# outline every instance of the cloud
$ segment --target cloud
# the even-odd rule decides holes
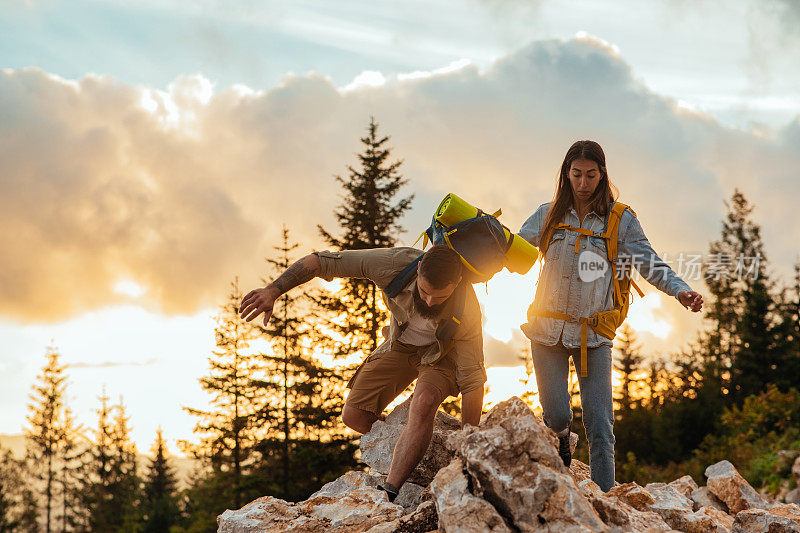
[[[180,77],[164,91],[125,84],[107,76],[88,75],[79,80],[66,80],[34,68],[1,71],[0,80],[0,158],[0,248],[4,251],[0,280],[0,315],[20,322],[57,320],[131,298],[115,288],[121,278],[143,288],[136,302],[171,315],[217,306],[236,274],[245,290],[267,274],[264,258],[272,254],[285,221],[304,250],[321,247],[315,224],[334,230],[333,208],[341,201],[341,190],[333,178],[354,163],[369,116],[375,115],[411,183],[405,192],[417,194],[413,212],[405,219],[409,245],[428,222],[431,211],[446,192],[456,192],[490,211],[502,206],[504,222],[515,229],[553,194],[557,169],[569,144],[580,138],[596,139],[606,150],[609,170],[625,201],[633,206],[657,252],[703,252],[718,234],[726,197],[739,186],[755,204],[771,261],[787,275],[800,233],[800,225],[790,223],[796,214],[795,170],[800,164],[799,122],[779,131],[751,132],[724,127],[710,116],[682,108],[676,101],[648,91],[614,49],[594,38],[536,41],[503,57],[484,70],[466,62],[432,75],[401,79],[388,75],[380,86],[355,86],[345,92],[322,74],[289,75],[269,91],[236,86],[220,88],[200,74]],[[700,322],[665,297],[666,321],[690,329]],[[663,342],[680,342],[686,330],[678,330]]]
[[[144,361],[116,362],[107,361],[94,363],[88,362],[81,362],[71,363],[67,366],[70,368],[104,368],[127,367],[151,366],[156,364],[158,360],[155,358],[151,358]]]

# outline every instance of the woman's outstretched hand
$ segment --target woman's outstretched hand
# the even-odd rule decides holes
[[[697,312],[701,310],[703,302],[702,295],[696,292],[692,291],[682,291],[678,293],[678,298],[680,302],[685,308],[689,309],[693,312]]]

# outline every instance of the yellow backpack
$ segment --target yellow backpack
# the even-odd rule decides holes
[[[616,264],[617,258],[617,242],[619,226],[622,214],[628,206],[620,202],[615,202],[609,215],[605,230],[602,234],[597,235],[592,231],[585,228],[574,227],[564,223],[557,224],[553,229],[561,229],[578,232],[574,250],[578,254],[581,235],[602,237],[606,242],[607,256],[611,264],[614,287],[614,309],[595,313],[588,317],[580,317],[554,311],[535,309],[532,303],[527,313],[529,323],[532,317],[538,316],[561,319],[571,322],[579,322],[581,326],[581,377],[587,377],[587,324],[598,334],[613,340],[617,329],[626,318],[630,301],[629,297],[631,284],[642,297],[642,292],[630,276],[630,265],[624,265],[622,275],[618,277]],[[540,254],[543,261],[549,244],[550,232],[540,237]],[[632,213],[636,216],[635,212],[631,209]]]

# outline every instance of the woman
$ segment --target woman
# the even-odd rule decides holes
[[[590,451],[591,478],[605,492],[614,486],[614,453],[611,352],[614,322],[606,336],[597,333],[597,320],[592,321],[592,315],[606,317],[620,309],[620,287],[626,286],[617,272],[626,272],[618,260],[612,265],[608,258],[608,245],[613,251],[612,237],[606,232],[608,219],[618,221],[617,252],[620,260],[627,257],[647,281],[666,294],[676,297],[685,308],[697,313],[702,308],[702,296],[695,292],[662,261],[651,247],[634,212],[622,204],[612,209],[618,192],[609,179],[603,150],[598,143],[586,140],[574,143],[568,150],[561,167],[554,201],[542,205],[523,225],[519,234],[539,249],[546,248],[543,268],[527,323],[521,327],[531,341],[532,356],[544,421],[559,436],[559,454],[568,467],[571,460],[569,437],[572,414],[567,386],[570,354],[578,372],[583,419]],[[624,311],[614,316],[623,318],[628,309],[626,305]]]

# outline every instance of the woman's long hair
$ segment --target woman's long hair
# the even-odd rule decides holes
[[[604,151],[598,143],[590,140],[582,140],[574,143],[568,150],[561,166],[558,182],[552,205],[545,219],[540,236],[549,235],[555,225],[561,221],[567,211],[575,202],[571,184],[568,177],[572,162],[579,159],[587,159],[597,163],[601,175],[601,179],[589,200],[589,209],[594,211],[601,216],[605,216],[609,211],[612,204],[619,194],[618,190],[610,181],[606,167],[606,163]]]

